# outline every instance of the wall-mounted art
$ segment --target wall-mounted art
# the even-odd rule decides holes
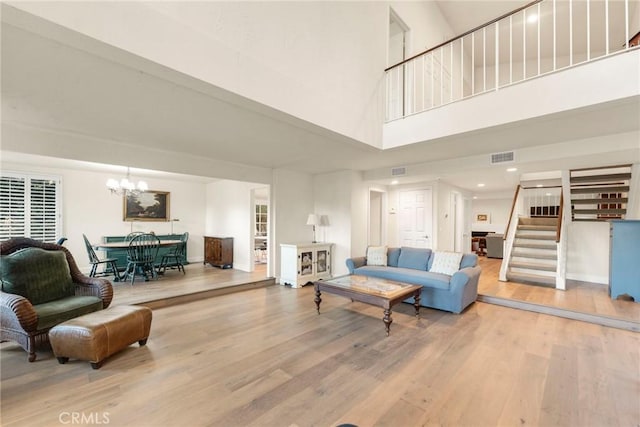
[[[166,192],[149,190],[138,194],[128,194],[123,197],[123,221],[169,221],[170,209],[170,193]]]
[[[477,214],[476,217],[476,222],[490,222],[490,218],[489,214],[484,214]]]

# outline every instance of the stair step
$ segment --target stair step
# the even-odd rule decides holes
[[[514,258],[540,259],[541,260],[557,260],[557,256],[555,253],[551,254],[543,252],[538,253],[530,252],[523,252],[513,251],[511,255],[513,259]]]
[[[553,225],[530,225],[520,224],[522,225],[518,225],[517,229],[519,230],[534,231],[551,231],[555,232],[557,228],[557,226]]]
[[[576,215],[592,215],[590,214],[597,215],[597,214],[604,215],[623,215],[626,213],[626,209],[575,209],[571,212]]]
[[[550,271],[555,272],[557,269],[556,265],[548,264],[535,263],[519,262],[515,262],[513,261],[509,263],[509,268],[516,268],[532,270]]]
[[[527,225],[527,226],[531,225],[548,226],[556,226],[558,221],[557,217],[520,217],[519,219],[518,226]]]
[[[507,272],[507,280],[512,282],[529,283],[539,285],[544,285],[552,287],[555,287],[555,277],[547,276],[542,276],[533,274],[513,272]]]
[[[553,234],[522,234],[516,233],[515,238],[519,239],[536,240],[551,240],[555,241],[556,240],[556,236],[555,229]]]
[[[630,186],[608,186],[604,186],[592,187],[583,187],[571,188],[571,194],[594,194],[620,192],[624,193],[629,192]]]
[[[602,204],[609,203],[607,204],[614,203],[628,203],[628,198],[596,198],[592,199],[572,199],[571,202],[573,204]]]
[[[514,248],[523,248],[538,249],[551,250],[555,251],[556,249],[556,244],[544,244],[528,243],[524,243],[514,242],[513,245]]]
[[[570,178],[570,183],[579,183],[602,182],[609,182],[614,181],[629,180],[631,177],[631,173],[618,173],[616,174],[607,174],[595,175],[575,176]]]

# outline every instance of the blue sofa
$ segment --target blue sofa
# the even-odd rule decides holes
[[[423,286],[420,303],[421,306],[434,308],[455,313],[460,313],[477,298],[478,282],[481,270],[477,263],[477,255],[472,253],[463,254],[459,270],[451,276],[444,274],[429,271],[433,265],[434,253],[431,249],[401,247],[403,248],[387,248],[387,266],[373,265],[367,265],[367,257],[359,257],[347,259],[346,264],[351,274],[375,277]],[[413,303],[413,298],[404,301]]]

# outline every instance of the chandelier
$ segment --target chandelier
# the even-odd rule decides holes
[[[106,186],[110,190],[111,194],[118,195],[133,195],[138,194],[144,192],[148,190],[148,184],[144,181],[139,181],[135,184],[130,178],[130,171],[128,166],[126,176],[119,181],[115,179],[111,178],[107,180]]]

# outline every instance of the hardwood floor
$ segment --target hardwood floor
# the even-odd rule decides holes
[[[60,366],[51,353],[39,352],[36,363],[27,363],[25,352],[12,342],[0,345],[2,426],[50,426],[71,423],[72,417],[113,426],[334,426],[344,423],[366,426],[472,425],[476,426],[511,425],[571,426],[637,425],[640,420],[640,337],[637,333],[477,302],[460,316],[426,308],[416,320],[412,305],[400,304],[394,312],[390,337],[385,337],[381,309],[329,294],[323,295],[323,314],[316,314],[313,289],[271,286],[154,310],[151,336],[145,348],[134,345],[108,359],[100,370],[92,370],[87,362],[72,360]]]
[[[638,326],[633,330],[640,331],[640,303],[628,301],[610,299],[606,285],[567,280],[567,289],[563,291],[545,287],[509,282],[499,282],[498,278],[501,260],[484,257],[479,257],[479,264],[482,268],[478,291],[480,295],[502,298],[514,301],[519,301],[581,313],[607,318],[624,320]]]
[[[114,304],[146,304],[154,307],[151,337],[145,347],[132,346],[108,359],[100,370],[92,370],[87,362],[74,360],[60,366],[49,350],[38,351],[38,361],[28,364],[25,352],[14,343],[0,343],[1,425],[6,426],[47,426],[73,423],[104,424],[115,426],[333,426],[348,422],[359,426],[468,425],[480,426],[509,425],[571,426],[638,425],[640,421],[640,334],[553,316],[477,302],[460,315],[422,308],[420,320],[414,318],[413,306],[405,303],[395,307],[390,337],[385,337],[381,309],[329,294],[323,295],[322,314],[316,315],[312,286],[299,289],[264,285],[265,267],[251,274],[190,264],[185,275],[171,271],[159,281],[116,284]],[[482,258],[481,293],[615,315],[637,317],[640,304],[609,300],[604,287],[571,285],[565,293],[546,288],[497,282],[498,260]],[[250,290],[228,294],[238,286],[249,286]]]
[[[267,286],[275,284],[275,279],[266,277],[266,264],[256,264],[253,272],[248,272],[232,269],[222,269],[199,263],[192,263],[185,266],[185,275],[175,270],[168,270],[157,280],[151,280],[147,282],[140,280],[132,284],[128,282],[113,282],[114,294],[113,305],[132,304],[143,304],[153,308],[187,302],[235,291]]]

